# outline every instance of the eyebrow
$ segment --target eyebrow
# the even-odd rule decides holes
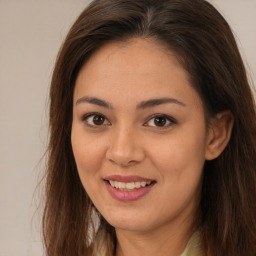
[[[145,109],[145,108],[157,106],[163,104],[170,103],[177,104],[183,106],[185,106],[186,105],[182,102],[176,99],[172,98],[155,98],[157,99],[152,99],[145,101],[144,101],[137,105],[137,109]]]
[[[93,97],[89,97],[85,96],[85,97],[80,98],[76,101],[76,105],[80,103],[86,102],[84,103],[89,103],[100,106],[107,108],[113,109],[113,107],[111,103],[105,101],[98,98]]]
[[[172,98],[155,98],[157,99],[152,99],[145,101],[143,101],[136,106],[136,109],[143,109],[160,105],[170,103],[184,106],[186,105],[182,102],[176,99]],[[95,97],[91,97],[85,96],[81,98],[80,98],[76,101],[76,105],[80,103],[88,103],[111,109],[113,109],[113,108],[112,104],[108,102]]]

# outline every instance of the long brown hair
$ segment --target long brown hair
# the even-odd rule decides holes
[[[100,249],[104,251],[105,255],[114,255],[115,245],[115,234],[114,230],[95,209],[80,181],[72,151],[70,138],[72,118],[73,93],[77,74],[90,55],[109,41],[124,41],[136,37],[153,39],[177,53],[180,61],[190,76],[191,82],[203,100],[207,114],[214,116],[219,111],[230,110],[234,115],[234,124],[231,139],[221,156],[214,160],[205,162],[202,196],[200,207],[202,238],[204,246],[205,255],[218,256],[255,256],[256,250],[256,124],[255,103],[249,86],[245,68],[238,50],[234,37],[228,24],[218,11],[205,0],[94,0],[81,14],[70,30],[58,55],[52,79],[50,95],[50,137],[48,153],[48,164],[46,186],[46,201],[43,220],[43,230],[46,252],[48,256],[94,255]],[[92,217],[94,212],[98,215],[99,221],[98,227]]]

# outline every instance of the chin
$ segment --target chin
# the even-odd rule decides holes
[[[152,216],[151,219],[146,218],[146,217],[139,213],[127,214],[129,213],[123,214],[125,213],[117,213],[117,212],[110,215],[109,213],[105,218],[108,223],[116,229],[124,230],[129,231],[144,231],[148,230],[152,221]]]
[[[141,223],[133,222],[135,221],[129,223],[127,222],[123,222],[115,221],[117,222],[110,223],[108,223],[116,229],[128,231],[133,232],[140,232],[147,231],[149,229],[148,225],[140,222]]]

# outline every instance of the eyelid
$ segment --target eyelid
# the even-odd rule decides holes
[[[145,126],[152,127],[160,129],[164,129],[168,128],[173,125],[176,124],[177,124],[177,122],[174,118],[169,116],[165,114],[160,114],[161,113],[157,114],[154,114],[147,118],[147,121],[142,125]],[[171,123],[162,127],[160,125],[159,127],[155,125],[156,126],[151,126],[146,124],[151,120],[155,118],[157,118],[158,117],[162,117],[166,119],[166,120],[170,122]]]
[[[91,113],[84,114],[82,115],[81,120],[83,121],[87,119],[89,117],[95,115],[103,116],[104,118],[104,115],[100,113],[96,112],[89,112]]]
[[[153,127],[159,129],[165,129],[175,124],[177,124],[177,121],[172,117],[168,115],[164,114],[157,113],[152,115],[147,118],[146,122],[143,123],[143,126]],[[81,120],[86,123],[87,126],[95,128],[99,128],[107,125],[107,126],[111,125],[111,124],[107,118],[102,114],[98,112],[92,112],[82,116]],[[147,124],[153,119],[158,117],[161,117],[166,119],[169,123],[169,124],[163,126],[149,125]],[[97,116],[97,115],[102,117],[104,118],[104,122],[107,121],[107,124],[97,125],[88,123],[87,121],[90,117]]]
[[[97,112],[93,112],[86,114],[82,116],[81,120],[87,123],[85,124],[90,127],[97,128],[99,128],[107,125],[111,125],[111,124],[107,118],[102,114]],[[106,122],[107,120],[108,124],[96,125],[89,124],[87,121],[90,117],[94,117],[92,116],[100,116],[104,118]]]

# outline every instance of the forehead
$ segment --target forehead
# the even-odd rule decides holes
[[[112,42],[105,45],[95,52],[85,64],[80,71],[77,78],[74,95],[74,98],[85,96],[94,96],[106,98],[110,101],[121,99],[121,103],[129,99],[135,101],[143,100],[154,97],[164,97],[168,96],[172,97],[183,98],[192,94],[198,99],[198,95],[190,84],[188,74],[181,65],[177,59],[175,53],[168,50],[165,47],[154,41],[142,39],[134,39],[127,42]]]
[[[182,68],[176,57],[175,53],[169,50],[161,44],[155,41],[148,39],[142,39],[136,38],[123,42],[111,42],[104,45],[93,53],[91,57],[89,58],[80,72],[82,71],[86,73],[96,72],[100,75],[110,76],[111,74],[115,74],[121,72],[128,74],[132,72],[133,75],[136,70],[136,74],[143,74],[148,73],[152,74],[159,73],[160,69],[164,72],[165,71],[169,71],[171,65],[172,67],[176,66]]]

